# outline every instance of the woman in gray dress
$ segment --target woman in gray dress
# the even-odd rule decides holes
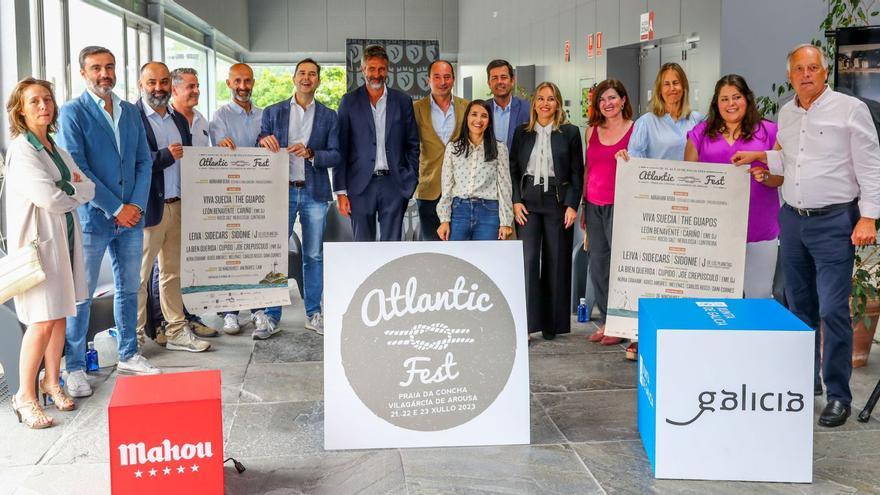
[[[20,321],[28,326],[23,339],[20,360],[20,385],[11,403],[17,418],[28,427],[38,429],[53,426],[54,420],[39,406],[34,385],[41,361],[45,367],[45,377],[38,385],[40,392],[50,397],[59,411],[71,411],[76,405],[59,385],[60,361],[65,339],[65,317],[76,315],[76,301],[86,297],[87,290],[83,265],[81,230],[75,208],[93,198],[96,186],[80,170],[67,152],[57,147],[50,136],[54,129],[58,111],[50,82],[27,78],[16,84],[7,105],[12,141],[6,154],[6,214],[9,252],[14,253],[28,245],[38,234],[40,257],[47,280],[15,297],[16,312]]]

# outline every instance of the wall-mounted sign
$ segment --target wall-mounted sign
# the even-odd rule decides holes
[[[651,11],[640,14],[640,41],[648,41],[654,39],[654,11]]]
[[[602,32],[597,32],[596,35],[596,43],[597,57],[602,57],[603,53]]]
[[[594,54],[594,36],[592,33],[587,36],[588,58],[590,59],[593,58]]]
[[[570,48],[571,50],[570,40],[566,40],[564,46],[564,58],[565,62],[569,62],[570,60]]]
[[[326,302],[324,387],[325,391],[325,449],[347,449],[513,444],[529,443],[528,359],[521,242],[477,242],[389,243],[329,243],[325,245],[325,272]]]

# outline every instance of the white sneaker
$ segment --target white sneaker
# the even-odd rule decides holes
[[[167,340],[166,349],[191,352],[203,352],[209,350],[211,346],[209,343],[196,337],[188,326],[183,328],[171,336],[166,336]]]
[[[125,361],[119,361],[117,365],[117,372],[122,373],[141,375],[153,375],[160,374],[161,370],[153,365],[145,358],[139,354],[135,354]]]
[[[322,313],[316,312],[309,318],[307,320],[305,324],[305,328],[311,330],[315,331],[319,335],[324,335],[324,331],[323,318]]]
[[[269,338],[280,331],[280,329],[276,327],[275,323],[261,310],[253,314],[252,317],[255,327],[251,337],[255,340],[264,340]]]
[[[231,335],[235,335],[241,332],[240,325],[238,321],[238,315],[230,313],[224,316],[224,323],[223,330],[225,334]]]
[[[67,392],[71,397],[78,398],[91,396],[93,392],[87,379],[87,376],[84,370],[77,370],[72,372],[68,372],[65,381],[65,385]]]

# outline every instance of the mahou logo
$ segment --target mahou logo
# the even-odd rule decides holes
[[[166,438],[158,445],[148,448],[144,442],[136,443],[120,444],[118,448],[120,466],[136,466],[151,463],[164,463],[187,460],[210,458],[214,456],[212,442],[187,443],[181,445],[173,444]]]
[[[686,420],[674,420],[666,418],[667,423],[676,426],[687,426],[697,421],[705,413],[726,412],[733,413],[737,412],[744,413],[798,413],[804,409],[804,394],[789,391],[783,392],[761,392],[749,391],[747,384],[742,384],[740,390],[703,391],[697,395],[697,409],[693,416]]]

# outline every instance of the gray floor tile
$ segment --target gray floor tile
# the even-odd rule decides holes
[[[579,494],[602,493],[601,489],[571,449],[563,446],[509,446],[505,447],[493,447],[401,450],[407,487],[410,494],[532,494]]]
[[[110,474],[109,463],[103,463],[62,465],[39,465],[34,467],[13,493],[17,495],[99,495],[110,494]]]
[[[395,450],[379,451],[337,452],[300,457],[239,458],[248,470],[239,475],[231,466],[225,472],[226,495],[254,495],[270,493],[274,495],[297,494],[331,495],[342,494],[406,494],[404,474],[399,452]]]
[[[290,402],[267,404],[240,404],[236,410],[234,423],[230,432],[227,444],[227,455],[238,457],[293,456],[310,455],[323,451],[323,402]]]
[[[551,341],[544,340],[540,333],[533,334],[529,350],[531,355],[540,355],[549,354],[553,355],[568,354],[591,354],[598,353],[615,352],[622,355],[624,347],[619,345],[615,346],[602,346],[588,341],[587,337],[595,331],[595,326],[592,322],[580,323],[575,323],[572,323],[572,332],[568,334],[561,334]]]
[[[241,391],[240,402],[274,402],[285,401],[298,402],[323,400],[323,362],[303,362],[301,363],[252,363],[247,371]]]
[[[605,352],[588,354],[530,355],[530,384],[532,392],[563,392],[595,390],[631,389],[637,387],[637,364],[625,360],[623,352]]]
[[[547,413],[563,434],[571,442],[587,442],[621,440],[633,440],[638,438],[636,423],[636,390],[618,390],[614,391],[603,391],[536,394]]]
[[[299,328],[294,330],[284,330],[270,339],[256,342],[252,362],[257,363],[285,363],[323,361],[323,337],[313,332]]]
[[[530,429],[531,439],[530,443],[534,445],[557,444],[561,444],[567,441],[545,411],[539,400],[533,394],[530,398]]]

